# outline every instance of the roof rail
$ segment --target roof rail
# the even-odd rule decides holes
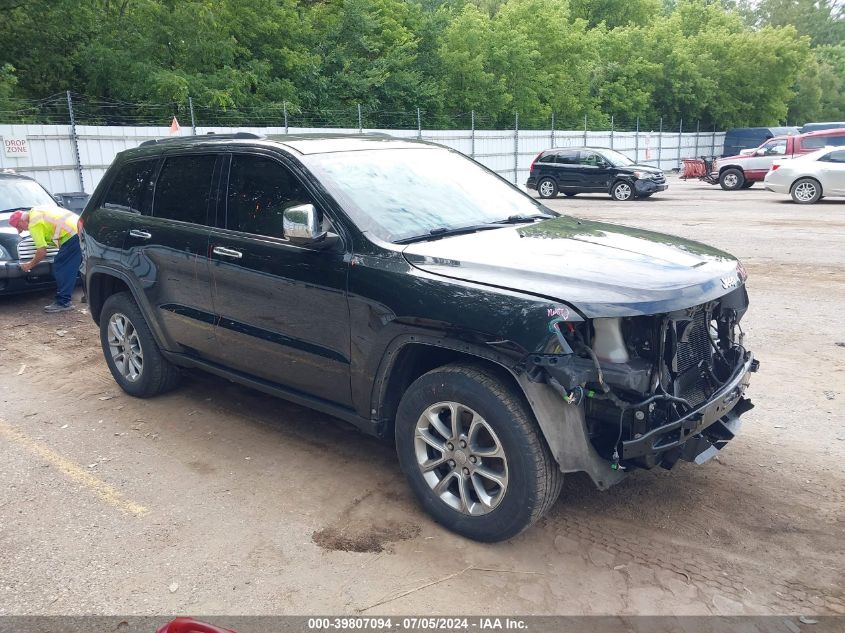
[[[182,137],[174,137],[158,139],[152,139],[144,141],[139,145],[140,147],[152,145],[157,145],[166,143],[185,142],[200,142],[210,140],[243,139],[259,139],[264,138],[264,136],[249,132],[238,132],[230,134],[217,134],[210,132],[205,135],[194,135]]]

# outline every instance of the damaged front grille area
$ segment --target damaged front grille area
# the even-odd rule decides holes
[[[711,326],[709,317],[711,312],[708,306],[695,306],[684,316],[670,319],[667,335],[670,339],[666,346],[671,356],[670,368],[674,395],[687,401],[694,406],[705,402],[718,386],[711,377],[714,372],[713,364],[714,347],[709,330]]]
[[[718,430],[733,408],[739,412],[752,406],[742,396],[748,372],[756,370],[756,362],[743,346],[739,322],[747,308],[747,295],[743,286],[717,300],[666,314],[619,318],[617,324],[585,322],[578,328],[571,326],[561,333],[572,352],[562,355],[563,344],[550,354],[535,355],[529,360],[536,379],[544,379],[570,403],[583,407],[590,439],[598,454],[608,459],[612,468],[653,467],[659,464],[670,469],[678,459],[697,459],[706,448],[717,443]],[[602,341],[601,337],[607,331],[613,335]],[[726,441],[723,437],[716,448],[721,448]]]
[[[690,320],[675,321],[677,332],[676,352],[673,363],[676,373],[683,373],[703,363],[709,363],[712,349],[708,331],[707,309],[702,306],[697,306]]]

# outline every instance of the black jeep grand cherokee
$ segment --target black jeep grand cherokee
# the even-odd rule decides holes
[[[145,398],[175,386],[181,366],[199,368],[348,420],[369,433],[394,440],[400,464],[421,504],[442,524],[473,539],[493,541],[513,536],[538,519],[557,498],[564,472],[586,471],[600,489],[608,488],[635,468],[672,467],[679,459],[704,462],[736,434],[740,415],[752,406],[743,394],[757,362],[743,346],[739,322],[747,308],[744,270],[733,257],[707,246],[664,235],[557,215],[480,165],[445,147],[381,136],[306,136],[262,137],[242,134],[149,142],[118,155],[81,217],[90,306],[113,377],[127,393]]]

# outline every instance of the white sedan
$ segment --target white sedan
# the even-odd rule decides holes
[[[795,202],[801,204],[811,204],[826,196],[845,196],[845,147],[828,147],[823,149],[791,159],[775,161],[764,180],[764,187],[771,191],[790,195]]]

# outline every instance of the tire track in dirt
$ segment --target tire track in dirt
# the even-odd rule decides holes
[[[771,578],[768,570],[746,559],[734,562],[712,558],[712,551],[670,543],[663,543],[652,535],[643,534],[641,529],[620,523],[607,527],[609,522],[570,516],[546,518],[545,524],[555,535],[555,548],[562,552],[588,551],[585,545],[596,546],[613,557],[613,566],[634,563],[653,570],[658,569],[674,573],[699,587],[705,587],[741,604],[763,590],[765,595],[756,597],[773,610],[791,614],[812,608],[820,613],[845,614],[845,590],[832,591],[796,580],[780,580]]]

